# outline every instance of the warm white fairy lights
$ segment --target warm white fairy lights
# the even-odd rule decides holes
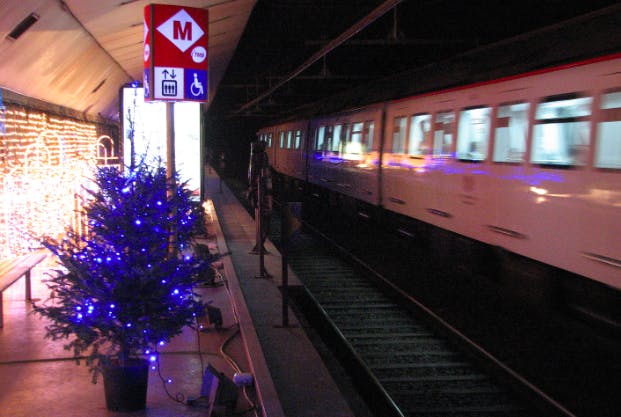
[[[80,213],[86,194],[83,187],[92,176],[94,167],[99,164],[117,160],[111,152],[111,138],[107,136],[98,138],[95,124],[55,117],[39,112],[7,107],[4,113],[4,127],[0,134],[0,170],[2,177],[0,184],[0,256],[5,257],[22,254],[31,248],[39,246],[38,239],[44,235],[57,237],[63,234],[67,226],[71,226],[76,230],[83,230],[84,221]]]

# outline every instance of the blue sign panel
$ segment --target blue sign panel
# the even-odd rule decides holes
[[[150,69],[144,69],[143,83],[144,91],[144,98],[146,99],[150,98],[151,94],[151,86],[150,73]]]
[[[207,101],[207,96],[208,88],[207,71],[194,69],[185,69],[185,75],[184,79],[185,83],[185,100],[202,101]]]

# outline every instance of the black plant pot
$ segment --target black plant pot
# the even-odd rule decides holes
[[[144,359],[129,359],[124,367],[107,365],[103,369],[103,373],[105,396],[107,409],[113,411],[132,411],[141,410],[146,408],[146,402],[148,379],[148,361]]]

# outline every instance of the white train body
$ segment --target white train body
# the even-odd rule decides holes
[[[308,182],[374,205],[380,205],[379,182],[379,159],[381,143],[376,132],[382,121],[383,106],[372,106],[354,111],[337,115],[322,117],[311,120],[310,126],[311,138],[308,149]]]
[[[394,212],[589,278],[617,289],[621,289],[621,54],[503,79],[420,95],[285,125],[267,127],[258,132],[261,138],[297,126],[306,140],[297,150],[284,149],[273,141],[273,167],[278,172]]]
[[[306,121],[298,121],[280,125],[278,130],[274,132],[272,140],[266,140],[268,146],[266,148],[271,166],[277,172],[283,175],[301,180],[306,180],[306,154],[304,147],[308,127]]]

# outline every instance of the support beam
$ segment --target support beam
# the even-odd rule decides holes
[[[295,78],[314,63],[342,44],[399,4],[404,0],[387,0],[336,38],[331,41],[308,59],[290,74],[275,85],[257,97],[240,107],[235,113],[238,114],[260,102],[282,86]]]

